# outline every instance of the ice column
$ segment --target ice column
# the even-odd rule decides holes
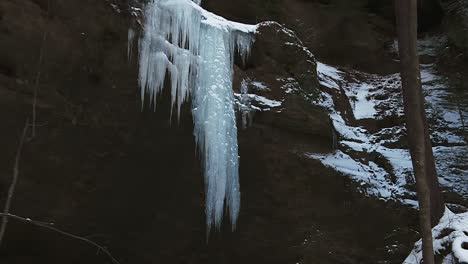
[[[148,97],[150,104],[155,105],[156,98],[165,84],[165,79],[169,74],[172,102],[179,116],[181,104],[188,99],[191,93],[194,124],[194,134],[203,165],[206,191],[206,219],[209,231],[212,226],[219,228],[222,221],[225,202],[229,213],[231,222],[234,228],[238,217],[240,205],[239,176],[238,176],[239,164],[236,123],[232,85],[234,55],[238,53],[243,60],[248,56],[253,39],[254,26],[232,22],[206,11],[190,0],[152,0],[145,8],[145,23],[142,37],[139,46],[139,78],[142,102]]]

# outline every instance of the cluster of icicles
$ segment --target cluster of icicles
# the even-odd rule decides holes
[[[151,0],[145,7],[145,20],[143,33],[139,42],[139,80],[142,102],[148,101],[154,108],[157,96],[164,87],[166,78],[170,78],[172,108],[176,107],[178,118],[180,114],[181,104],[191,98],[194,123],[194,133],[198,149],[200,153],[204,172],[206,191],[206,217],[208,232],[212,226],[219,228],[222,221],[225,202],[228,210],[232,227],[235,228],[240,206],[239,175],[239,163],[236,120],[232,85],[234,56],[238,53],[244,61],[249,54],[256,27],[229,21],[199,7],[200,1],[182,0]]]

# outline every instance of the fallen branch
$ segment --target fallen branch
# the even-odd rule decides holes
[[[12,200],[17,183],[18,179],[19,171],[19,165],[22,151],[29,125],[29,119],[27,119],[22,134],[17,150],[13,171],[13,176],[12,181],[8,190],[7,199],[4,207],[3,214],[9,214],[9,212],[11,205]],[[2,223],[0,229],[0,247],[5,233],[8,222],[8,217],[3,217],[2,219]]]
[[[67,237],[75,239],[86,243],[91,245],[95,247],[100,251],[104,252],[114,264],[120,264],[120,262],[112,256],[112,254],[104,247],[84,237],[78,236],[59,229],[52,226],[51,225],[53,224],[33,220],[8,213],[0,213],[0,216],[4,218],[11,218],[22,222],[27,223],[47,229],[58,233]]]

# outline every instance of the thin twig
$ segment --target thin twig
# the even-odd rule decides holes
[[[41,70],[44,53],[45,45],[45,43],[47,39],[47,28],[45,28],[43,32],[40,50],[39,56],[38,67],[36,74],[36,76],[34,86],[34,94],[32,108],[32,129],[31,138],[34,138],[36,134],[36,115],[37,117],[36,110],[37,106],[38,88],[41,76]],[[50,3],[50,0],[48,0],[47,4],[46,19],[49,15]]]
[[[13,176],[12,181],[8,190],[7,199],[5,203],[4,209],[3,212],[4,214],[8,214],[10,209],[12,200],[17,183],[18,179],[19,171],[19,165],[22,151],[25,140],[26,134],[28,130],[29,119],[27,119],[22,134],[17,150],[13,171]],[[5,233],[8,221],[8,217],[3,217],[2,222],[0,229],[0,247]]]
[[[54,227],[49,224],[40,221],[30,220],[32,219],[22,217],[8,213],[0,213],[0,215],[4,218],[11,218],[22,222],[27,223],[47,229],[56,232],[65,236],[71,238],[84,242],[91,245],[95,247],[100,251],[104,252],[114,264],[120,264],[120,262],[112,256],[112,254],[104,247],[86,238],[76,235],[67,232]]]

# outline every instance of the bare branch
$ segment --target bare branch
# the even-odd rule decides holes
[[[25,140],[26,134],[28,130],[29,119],[27,119],[22,134],[17,150],[13,171],[13,176],[12,181],[8,190],[7,199],[5,203],[5,204],[3,212],[5,214],[9,214],[9,212],[11,205],[12,199],[14,194],[18,179],[19,171],[19,165],[22,151]],[[8,218],[7,217],[3,217],[2,219],[2,223],[0,229],[0,247],[5,233],[8,222]]]
[[[0,217],[1,215],[4,219],[7,218],[11,218],[19,221],[37,226],[56,232],[67,237],[81,241],[91,245],[95,247],[100,251],[104,252],[114,264],[120,264],[120,262],[115,258],[112,255],[106,248],[84,237],[72,234],[54,227],[51,224],[39,221],[31,220],[32,219],[22,217],[8,213],[0,213]]]

